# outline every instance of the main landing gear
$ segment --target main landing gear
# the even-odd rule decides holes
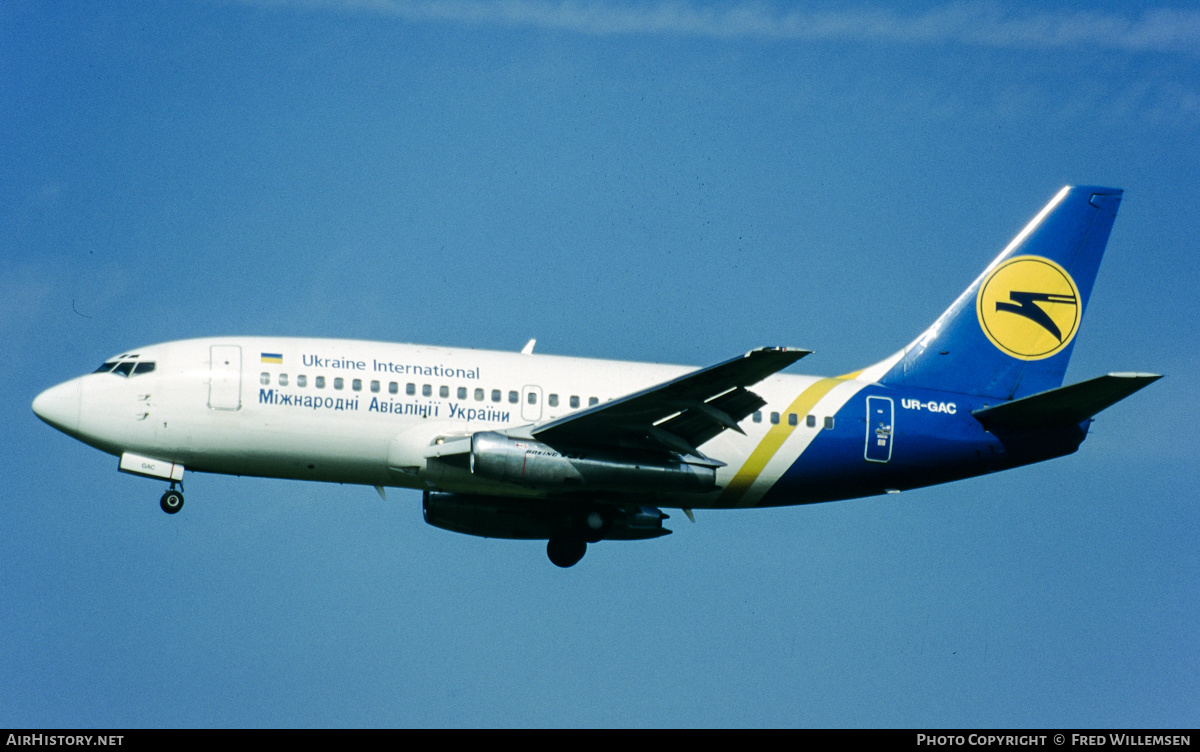
[[[552,563],[563,568],[571,567],[580,561],[586,553],[588,543],[596,543],[603,539],[612,528],[612,521],[607,514],[603,514],[598,510],[592,510],[573,529],[563,530],[551,536],[547,545],[547,554]]]
[[[184,498],[182,490],[176,490],[174,481],[169,489],[163,494],[160,500],[160,505],[163,511],[169,514],[175,514],[180,511],[184,503]]]
[[[559,567],[566,568],[571,567],[583,558],[587,549],[587,542],[580,537],[567,533],[561,533],[553,536],[549,539],[547,546],[547,554],[552,563]]]

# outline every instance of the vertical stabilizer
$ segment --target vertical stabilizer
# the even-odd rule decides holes
[[[858,379],[964,393],[1008,400],[1060,386],[1123,192],[1111,188],[1067,186],[1061,190],[939,318],[906,348],[855,375]]]

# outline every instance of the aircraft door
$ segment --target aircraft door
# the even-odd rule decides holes
[[[241,387],[241,346],[213,345],[210,349],[210,386],[208,406],[212,409],[223,410],[239,410],[241,405],[240,391]]]
[[[868,396],[866,402],[867,419],[866,424],[866,435],[864,456],[867,461],[886,463],[891,458],[894,429],[894,403],[892,397]]]
[[[522,420],[532,422],[540,420],[542,412],[542,391],[540,387],[529,385],[522,388],[521,403],[521,412]]]

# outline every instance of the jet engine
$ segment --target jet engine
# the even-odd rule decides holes
[[[634,493],[675,492],[705,492],[716,488],[716,468],[719,464],[692,458],[685,460],[676,455],[648,456],[644,453],[623,452],[619,450],[570,452],[558,450],[533,439],[518,439],[492,432],[481,432],[473,435],[471,443],[470,469],[477,477],[551,491],[626,492]]]
[[[603,539],[622,540],[638,540],[655,538],[671,533],[661,523],[669,517],[657,508],[637,505],[615,506],[562,501],[434,492],[428,490],[424,493],[423,508],[425,521],[430,525],[455,532],[490,538],[519,539],[547,539],[562,531],[574,531],[593,542]]]

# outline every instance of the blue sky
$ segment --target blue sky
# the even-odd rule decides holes
[[[0,10],[0,330],[10,362],[0,375],[6,450],[0,463],[0,726],[1196,726],[1200,716],[1200,530],[1195,338],[1200,237],[1200,14],[1184,3],[876,3],[280,2],[6,3]],[[841,374],[887,356],[931,322],[1064,183],[1113,185],[1127,190],[1067,375],[1072,382],[1116,370],[1155,371],[1168,377],[1103,414],[1077,455],[1004,474],[888,497],[796,508],[672,515],[673,536],[645,543],[602,542],[568,572],[547,563],[543,544],[472,539],[425,526],[417,493],[215,476],[188,476],[188,507],[174,518],[158,510],[159,484],[116,472],[116,461],[38,422],[28,404],[41,389],[93,369],[107,356],[152,342],[221,334],[335,336],[515,350],[536,336],[539,352],[707,365],[760,345],[815,349],[794,371]]]

